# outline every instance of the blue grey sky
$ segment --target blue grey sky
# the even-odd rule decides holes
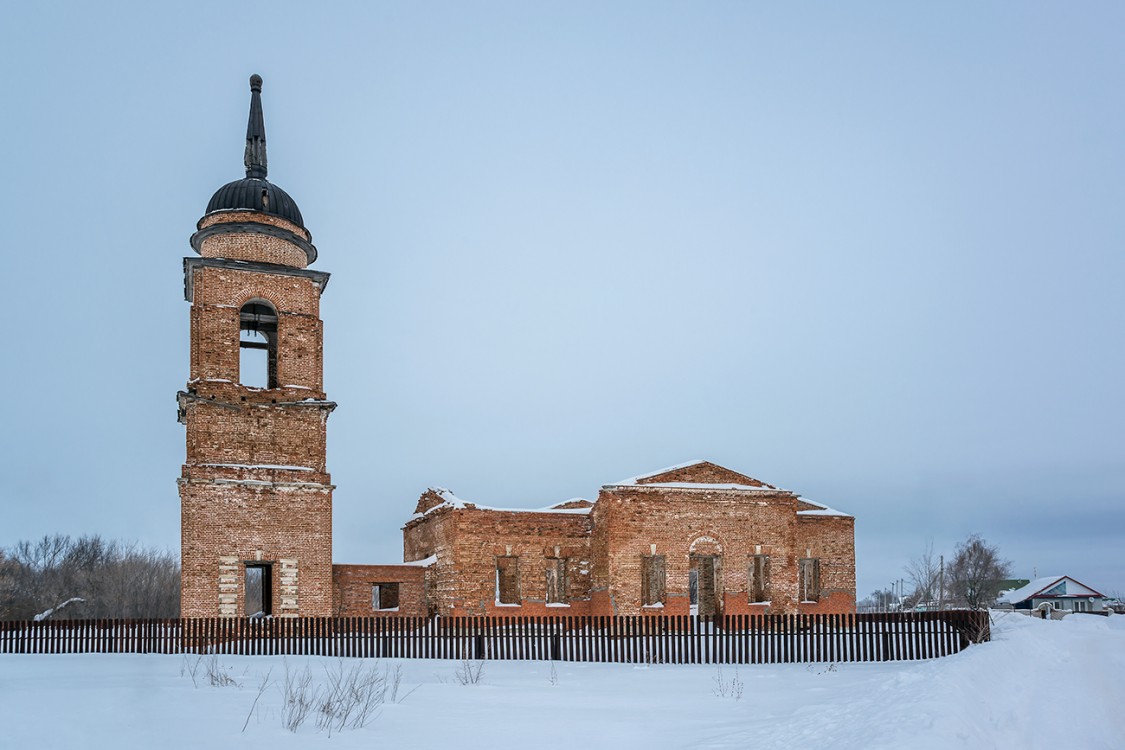
[[[945,553],[972,531],[997,544],[1020,576],[1068,574],[1099,589],[1125,591],[1125,336],[1125,147],[1125,7],[1119,3],[407,3],[73,3],[13,4],[0,31],[3,238],[0,469],[0,546],[47,533],[95,533],[179,549],[177,478],[185,447],[173,397],[188,377],[188,306],[182,296],[181,258],[212,191],[241,174],[250,73],[262,74],[271,179],[297,199],[332,280],[324,298],[326,391],[340,405],[329,422],[329,467],[336,483],[334,558],[345,563],[401,561],[401,528],[422,489],[436,484],[488,505],[535,507],[575,496],[595,497],[600,484],[694,458],[706,458],[856,515],[859,596],[890,583],[928,540]]]

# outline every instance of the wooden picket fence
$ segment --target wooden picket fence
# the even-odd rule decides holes
[[[224,618],[149,620],[65,620],[38,622],[14,621],[0,622],[0,654],[132,653],[266,655],[286,654],[368,658],[499,659],[640,663],[727,663],[852,662],[928,659],[957,653],[972,643],[989,640],[988,612],[948,611],[924,613],[809,615],[653,616],[462,617],[412,618],[407,617],[273,618],[264,619]]]

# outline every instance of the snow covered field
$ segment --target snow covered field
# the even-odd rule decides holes
[[[340,660],[314,657],[218,657],[217,666],[239,685],[212,688],[201,664],[193,682],[184,657],[153,655],[0,655],[0,746],[7,748],[158,748],[169,750],[209,747],[340,748],[705,748],[1125,748],[1125,617],[1071,616],[1053,623],[1002,613],[994,626],[994,641],[942,659],[923,662],[743,666],[722,668],[721,679],[728,696],[717,695],[719,671],[713,666],[554,664],[543,662],[486,662],[479,684],[461,684],[456,675],[462,664],[449,661],[360,662],[383,672],[403,664],[398,704],[385,704],[365,728],[318,732],[312,715],[294,734],[282,727],[282,680],[309,665],[315,681],[324,684],[328,670],[341,668]],[[268,669],[272,683],[259,695],[259,685]],[[741,698],[732,696],[741,682]]]

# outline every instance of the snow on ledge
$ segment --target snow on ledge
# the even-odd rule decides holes
[[[578,515],[587,515],[593,510],[593,501],[578,497],[568,499],[543,508],[509,508],[488,506],[466,501],[445,488],[437,487],[432,487],[427,489],[442,499],[442,502],[428,509],[422,513],[415,513],[410,516],[407,522],[422,518],[437,510],[444,508],[523,513],[544,513]],[[576,502],[591,502],[590,507],[572,508],[561,508],[557,506]]]
[[[804,510],[798,510],[797,514],[801,516],[824,516],[847,517],[852,517],[851,515],[816,502],[804,497],[798,496],[798,502],[816,506],[816,509]]]
[[[245,469],[263,469],[280,470],[303,471],[312,472],[316,469],[304,466],[290,465],[258,464],[214,463],[198,464],[202,467]]]
[[[410,566],[427,567],[434,565],[438,559],[436,554],[433,554],[425,558],[415,561],[404,562],[402,565]]]

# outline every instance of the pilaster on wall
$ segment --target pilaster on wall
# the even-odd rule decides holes
[[[218,613],[220,617],[233,617],[237,615],[240,568],[239,559],[235,556],[220,556],[219,560],[218,599]]]
[[[280,596],[279,615],[293,617],[297,616],[299,611],[298,592],[298,560],[291,558],[277,560],[280,568],[279,585]]]

